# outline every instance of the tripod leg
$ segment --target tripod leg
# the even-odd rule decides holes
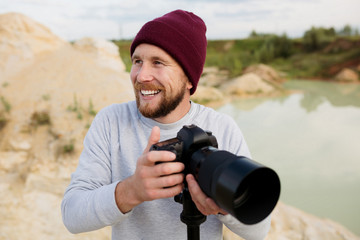
[[[180,216],[181,220],[181,221],[187,225],[187,230],[188,240],[200,240],[200,227],[199,229],[200,224],[201,224],[206,221],[206,216],[201,213],[197,208],[194,202],[192,201],[191,196],[189,191],[186,186],[181,195],[181,196],[176,196],[175,201],[183,204],[183,210]]]
[[[190,240],[200,240],[200,230],[199,226],[189,226],[188,224],[187,229],[187,239]]]

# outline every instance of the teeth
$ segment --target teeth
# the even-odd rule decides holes
[[[161,91],[157,90],[141,90],[141,94],[147,96],[153,96],[159,93]]]

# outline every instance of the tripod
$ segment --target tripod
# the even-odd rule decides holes
[[[186,186],[182,193],[174,197],[175,201],[182,204],[183,206],[183,210],[180,216],[181,221],[187,225],[187,234],[188,240],[200,240],[200,227],[199,229],[200,224],[201,224],[206,221],[206,216],[201,213],[197,208],[194,202],[192,201],[190,193],[187,187]]]

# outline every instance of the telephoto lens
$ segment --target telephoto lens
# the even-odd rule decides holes
[[[222,208],[245,224],[254,224],[259,222],[268,216],[275,207],[280,195],[280,180],[275,171],[256,162],[248,158],[242,156],[238,156],[226,151],[221,151],[212,147],[205,147],[195,152],[192,156],[192,169],[202,190],[218,204]]]

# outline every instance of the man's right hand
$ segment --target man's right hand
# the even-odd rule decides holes
[[[149,201],[157,199],[173,197],[181,192],[183,188],[184,175],[181,173],[184,169],[184,164],[180,162],[173,162],[176,157],[174,153],[167,151],[149,151],[151,146],[160,141],[160,130],[157,126],[152,129],[152,131],[148,141],[148,144],[143,153],[137,161],[136,169],[134,174],[128,178],[118,183],[115,192],[115,199],[118,207],[122,213],[129,212],[131,209],[145,201]],[[156,164],[156,162],[164,162],[160,164]]]

